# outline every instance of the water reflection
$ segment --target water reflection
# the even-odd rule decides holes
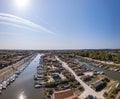
[[[43,88],[37,89],[34,88],[34,74],[36,73],[36,69],[38,65],[39,67],[39,62],[40,56],[43,54],[38,54],[36,58],[32,61],[31,62],[27,68],[23,71],[13,84],[12,84],[5,90],[3,90],[1,96],[0,94],[0,99],[45,99],[44,96],[44,92]]]
[[[27,96],[26,96],[24,91],[23,91],[18,95],[18,99],[27,99]]]

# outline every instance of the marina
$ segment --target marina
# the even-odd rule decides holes
[[[34,86],[34,75],[37,71],[36,70],[37,66],[39,66],[39,61],[41,54],[37,55],[27,66],[26,64],[24,68],[24,66],[19,70],[21,71],[16,71],[16,73],[11,76],[8,81],[3,81],[2,85],[1,83],[0,86],[1,91],[0,99],[9,99],[7,98],[12,97],[12,99],[31,99],[36,98],[34,99],[39,99],[40,96],[42,98],[40,99],[44,99],[44,92],[43,88],[35,89]],[[18,76],[18,77],[16,76],[17,74]],[[20,98],[23,97],[25,98]],[[26,66],[26,70],[25,68]],[[36,83],[38,83],[37,81]]]
[[[118,72],[107,70],[100,67],[96,67],[88,64],[89,63],[83,62],[78,62],[89,69],[94,71],[95,72],[100,73],[104,74],[103,73],[107,76],[111,78],[120,82],[120,73]]]

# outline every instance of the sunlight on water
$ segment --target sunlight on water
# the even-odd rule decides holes
[[[24,91],[23,91],[19,94],[18,99],[27,99],[27,98]]]

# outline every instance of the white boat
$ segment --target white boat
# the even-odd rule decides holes
[[[0,90],[2,90],[3,86],[4,85],[0,84]]]
[[[15,74],[19,75],[20,73],[19,69],[18,71],[15,72]]]
[[[5,81],[3,81],[2,85],[4,86],[1,88],[6,89],[7,87],[7,82]]]
[[[2,90],[0,90],[0,95],[2,92]]]
[[[37,88],[43,87],[42,86],[42,85],[40,81],[35,81],[34,87]]]
[[[41,88],[43,86],[38,84],[37,84],[33,87],[37,88]]]
[[[11,83],[15,81],[16,77],[16,74],[13,75],[9,78]]]
[[[103,71],[99,73],[102,75],[105,74]]]
[[[10,85],[10,79],[7,79],[6,82],[7,86]]]
[[[39,78],[43,78],[43,75],[37,74],[38,79]]]
[[[43,78],[35,77],[34,75],[34,80],[43,80]]]

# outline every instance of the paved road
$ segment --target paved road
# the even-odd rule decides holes
[[[96,98],[99,99],[105,99],[103,96],[104,91],[98,92],[95,91],[85,83],[79,78],[76,74],[67,64],[68,63],[66,63],[61,60],[56,56],[56,59],[60,62],[61,62],[63,67],[74,75],[75,79],[83,86],[85,90],[79,97],[80,99],[84,99],[86,96],[91,95],[98,97]]]

